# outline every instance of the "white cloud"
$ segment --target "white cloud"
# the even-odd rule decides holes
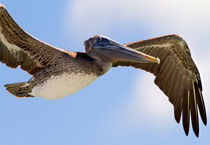
[[[127,1],[117,0],[75,0],[70,5],[68,19],[68,21],[75,34],[83,40],[87,38],[91,35],[105,33],[109,34],[109,33],[113,34],[112,29],[118,27],[122,27],[122,30],[131,30],[131,33],[135,32],[135,29],[146,29],[149,34],[154,34],[150,36],[155,36],[161,34],[179,33],[185,38],[189,45],[194,59],[200,71],[203,84],[204,92],[203,92],[207,107],[210,106],[210,99],[207,98],[210,94],[207,90],[208,83],[210,80],[210,70],[208,63],[210,60],[209,56],[210,52],[210,43],[209,39],[210,33],[209,29],[210,23],[209,14],[210,16],[210,8],[209,10],[210,0],[131,0]],[[152,75],[148,74],[144,75],[140,74],[135,85],[133,86],[140,86],[134,88],[134,95],[128,103],[120,109],[121,112],[126,113],[128,117],[125,125],[138,125],[142,119],[142,115],[146,114],[148,115],[144,116],[145,121],[152,120],[156,120],[160,123],[167,123],[169,118],[173,118],[173,109],[166,97],[158,88],[154,86]],[[121,114],[116,117],[120,117],[125,116]],[[118,110],[116,114],[120,114]],[[169,117],[169,112],[171,112]]]
[[[206,32],[202,29],[194,29],[196,24],[196,27],[209,27],[210,21],[207,21],[210,11],[209,7],[210,3],[208,0],[169,0],[150,0],[146,1],[142,0],[132,0],[128,1],[116,0],[76,0],[71,2],[68,14],[68,21],[70,25],[74,28],[73,30],[80,36],[82,36],[99,32],[107,32],[112,29],[112,27],[120,26],[124,26],[130,29],[128,25],[135,23],[141,26],[143,23],[152,30],[150,31],[155,31],[159,30],[160,26],[163,28],[161,31],[165,31],[165,33],[174,31],[173,29],[178,30],[174,32],[183,32],[188,33],[191,35],[201,31]]]
[[[147,114],[147,118],[150,118],[150,120],[156,120],[156,122],[164,122],[168,121],[171,116],[171,115],[168,113],[173,111],[172,105],[168,102],[168,99],[158,87],[153,82],[155,77],[151,74],[148,73],[144,75],[141,73],[139,77],[137,77],[137,78],[134,90],[134,97],[132,103],[135,103],[136,109],[141,110],[141,112],[144,112],[144,114]]]
[[[173,125],[175,122],[173,118],[173,109],[172,105],[168,102],[168,98],[161,92],[157,86],[153,83],[154,77],[152,74],[148,73],[145,72],[144,74],[140,73],[139,72],[139,76],[136,77],[136,82],[134,82],[135,85],[133,93],[127,98],[131,98],[126,103],[119,107],[121,108],[115,112],[114,112],[112,117],[114,121],[114,126],[118,128],[118,129],[122,129],[128,131],[132,131],[139,130],[139,128],[144,128],[142,127],[147,126],[147,130],[150,126],[151,129],[152,127],[154,131],[160,131],[165,132],[169,130]]]

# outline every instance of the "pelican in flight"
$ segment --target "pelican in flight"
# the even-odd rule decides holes
[[[123,45],[114,41],[107,37],[99,35],[93,36],[84,42],[85,48],[85,52],[73,52],[56,48],[41,41],[31,36],[20,27],[16,23],[9,14],[4,5],[0,4],[0,61],[9,67],[16,68],[19,66],[33,76],[29,81],[4,85],[6,86],[4,87],[12,94],[18,97],[33,97],[37,96],[49,99],[54,99],[66,96],[79,90],[86,86],[100,76],[107,72],[111,67],[124,66],[130,66],[150,72],[156,76],[154,82],[165,94],[174,107],[174,112],[175,120],[179,123],[182,115],[183,127],[187,136],[189,132],[190,117],[195,136],[199,136],[199,124],[198,109],[202,120],[206,126],[207,120],[205,106],[202,94],[202,86],[199,72],[192,58],[188,46],[182,37],[178,35],[168,35],[134,42]]]

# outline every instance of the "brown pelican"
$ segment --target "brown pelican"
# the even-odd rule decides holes
[[[81,89],[106,72],[112,67],[123,66],[132,66],[153,73],[156,77],[154,82],[168,97],[170,102],[174,105],[174,112],[176,121],[179,123],[182,115],[183,126],[186,134],[188,136],[189,128],[189,122],[191,117],[192,126],[195,134],[199,136],[199,124],[198,109],[202,120],[206,126],[207,120],[205,106],[202,94],[202,86],[199,72],[191,56],[190,51],[185,41],[179,35],[169,35],[130,43],[123,45],[116,42],[104,36],[97,35],[84,42],[85,48],[85,52],[72,52],[56,48],[38,40],[30,35],[17,25],[7,11],[4,5],[0,5],[0,61],[9,67],[16,68],[19,66],[33,76],[29,81],[25,82],[4,85],[9,92],[18,97],[32,97],[37,96],[49,99],[61,98]]]

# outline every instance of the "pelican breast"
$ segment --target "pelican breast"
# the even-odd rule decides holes
[[[31,93],[29,95],[41,97],[47,99],[55,99],[63,97],[73,93],[83,88],[89,84],[93,81],[98,77],[97,75],[93,73],[89,74],[81,72],[79,73],[66,73],[66,72],[60,75],[55,75],[51,76],[48,80],[43,83],[37,85],[33,88]]]

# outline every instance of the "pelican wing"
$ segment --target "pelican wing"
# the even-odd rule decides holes
[[[142,63],[122,62],[117,62],[113,64],[113,67],[120,66],[131,66],[145,70],[154,74],[156,77],[154,81],[157,86],[168,96],[169,100],[174,106],[174,114],[176,120],[179,124],[182,113],[183,127],[187,136],[189,131],[189,127],[190,115],[194,132],[198,137],[199,133],[199,127],[198,110],[199,110],[203,122],[206,126],[207,122],[205,106],[202,94],[202,86],[200,76],[197,68],[191,56],[190,51],[186,43],[182,38],[177,35],[168,35],[166,36],[158,37],[126,44],[125,45],[129,47],[160,59],[160,64],[151,63],[147,63],[141,64]]]
[[[31,74],[33,74],[38,70],[44,66],[48,66],[52,64],[55,60],[59,60],[64,53],[63,50],[60,50],[43,42],[42,42],[35,38],[31,36],[21,28],[20,28],[9,14],[4,6],[5,5],[0,4],[0,61],[4,63],[8,66],[14,68],[18,67],[20,65],[22,69],[26,71]]]

